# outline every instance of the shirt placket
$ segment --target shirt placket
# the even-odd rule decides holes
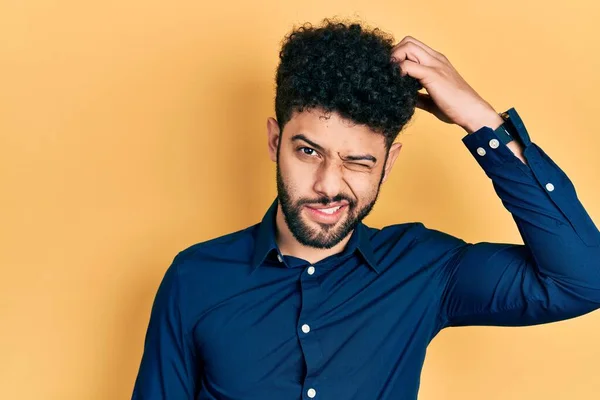
[[[319,273],[319,268],[313,265],[309,265],[305,267],[300,279],[301,294],[302,298],[301,308],[297,325],[297,333],[302,350],[306,366],[307,372],[304,382],[302,399],[318,399],[323,398],[319,393],[318,371],[323,359],[323,355],[318,333],[319,329],[317,322],[318,308],[322,300],[321,291],[317,277]]]

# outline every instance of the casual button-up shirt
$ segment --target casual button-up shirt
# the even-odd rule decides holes
[[[577,317],[600,307],[600,233],[582,206],[568,177],[530,138],[514,107],[508,111],[528,164],[522,163],[488,126],[462,138],[465,144],[492,182],[494,189],[514,219],[525,245],[480,242],[470,243],[418,223],[402,223],[377,229],[359,223],[343,251],[312,264],[302,259],[280,253],[275,238],[276,198],[260,223],[234,233],[191,246],[177,255],[165,274],[154,301],[133,398],[138,400],[169,399],[302,399],[333,400],[416,399],[427,344],[445,327],[471,325],[531,325]]]

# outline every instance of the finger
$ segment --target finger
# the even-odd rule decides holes
[[[430,55],[435,58],[443,62],[446,58],[444,55],[437,51],[433,49],[424,43],[415,38],[411,36],[406,36],[394,47],[392,51],[397,47],[405,43],[410,42],[414,43],[420,47]]]
[[[417,39],[411,36],[405,36],[401,41],[396,44],[392,50],[408,42],[411,42],[419,46],[432,56],[434,56],[437,52]]]
[[[432,56],[428,53],[420,46],[412,42],[407,41],[401,45],[396,48],[392,53],[392,58],[398,61],[410,60],[417,63],[428,66],[434,66],[440,64],[440,60]]]
[[[432,68],[414,61],[409,60],[405,60],[398,63],[401,70],[401,76],[408,75],[420,81],[429,77],[433,74],[434,70]]]

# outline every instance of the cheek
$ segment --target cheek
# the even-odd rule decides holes
[[[353,195],[357,197],[359,203],[366,201],[370,201],[375,195],[377,191],[379,180],[375,176],[375,174],[367,174],[351,173],[346,175],[346,181]]]
[[[299,194],[306,193],[312,186],[312,179],[314,175],[314,167],[308,164],[302,163],[294,159],[290,160],[282,160],[280,167],[281,173],[285,183],[288,188]]]

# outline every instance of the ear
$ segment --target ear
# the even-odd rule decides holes
[[[278,122],[274,118],[270,117],[267,120],[268,149],[270,158],[273,162],[277,162],[277,151],[278,145],[280,138],[280,130]]]
[[[397,158],[402,147],[402,143],[395,143],[390,147],[386,164],[384,167],[384,175],[382,179],[382,183],[386,181],[388,178],[392,168]]]

